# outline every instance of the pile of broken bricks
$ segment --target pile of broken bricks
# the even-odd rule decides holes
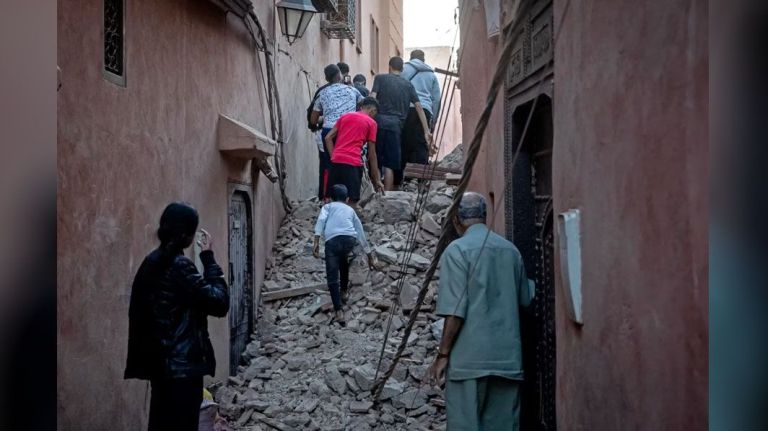
[[[379,368],[379,377],[391,364],[391,359],[402,339],[405,322],[413,309],[424,272],[428,266],[455,188],[442,182],[433,182],[420,220],[412,254],[404,272],[402,266],[417,196],[415,184],[408,184],[404,190],[374,197],[359,212],[380,267],[377,271],[369,270],[360,249],[351,267],[350,297],[344,310],[346,326],[332,322],[330,298],[326,289],[324,261],[311,256],[314,225],[321,204],[314,199],[296,204],[281,226],[261,291],[261,306],[256,330],[244,353],[238,375],[210,388],[232,430],[430,430],[445,429],[445,405],[441,391],[424,383],[426,370],[435,356],[442,323],[432,312],[438,276],[433,280],[402,359],[384,388],[379,405],[374,405],[370,391]],[[391,329],[388,340],[384,341],[384,332],[391,317]],[[398,280],[404,276],[402,291],[397,295]],[[382,346],[385,352],[379,365]]]

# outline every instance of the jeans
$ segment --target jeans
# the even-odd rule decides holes
[[[342,307],[341,298],[341,291],[347,291],[349,283],[349,255],[353,250],[357,242],[356,238],[351,236],[341,235],[332,238],[325,242],[325,258],[327,282],[334,308],[338,312]]]
[[[151,381],[152,388],[148,431],[166,431],[170,430],[187,431],[198,431],[200,408],[203,397],[203,376],[196,377],[169,379],[155,379]]]

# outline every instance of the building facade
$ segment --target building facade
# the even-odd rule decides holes
[[[465,0],[460,2],[461,42],[460,70],[464,142],[470,142],[502,50],[504,25],[514,20],[515,45],[505,62],[505,81],[486,131],[470,188],[486,193],[491,203],[490,224],[515,242],[523,255],[528,273],[537,283],[537,298],[522,322],[526,381],[523,386],[523,429],[568,430],[649,429],[687,430],[707,428],[708,316],[707,210],[708,12],[705,3],[687,0],[663,2],[635,1],[606,2],[555,0]]]
[[[239,357],[237,353],[252,331],[266,261],[284,213],[279,188],[261,168],[265,159],[275,165],[276,141],[272,133],[265,49],[272,58],[281,108],[286,195],[290,201],[308,197],[316,193],[317,151],[306,125],[305,110],[315,89],[323,82],[323,66],[343,60],[350,64],[352,73],[386,72],[387,56],[402,52],[402,1],[350,1],[347,8],[356,11],[346,30],[355,41],[337,39],[323,31],[324,15],[315,14],[303,38],[288,45],[278,24],[274,2],[225,1],[65,0],[58,4],[58,59],[61,87],[58,93],[58,328],[58,428],[62,430],[133,430],[146,428],[149,387],[146,382],[122,380],[127,344],[128,306],[132,279],[144,256],[157,246],[155,232],[161,211],[171,201],[188,201],[200,211],[201,225],[212,233],[217,261],[228,270],[233,299],[229,318],[208,320],[218,362],[216,380],[226,379]],[[266,47],[244,12],[251,8],[265,32]]]

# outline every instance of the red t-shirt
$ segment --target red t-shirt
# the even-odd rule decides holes
[[[331,158],[331,162],[357,166],[364,166],[361,158],[363,145],[368,141],[375,142],[377,133],[377,123],[373,119],[363,112],[358,111],[344,114],[339,119],[334,126],[338,129],[333,152]]]

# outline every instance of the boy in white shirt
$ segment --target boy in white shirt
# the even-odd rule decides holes
[[[342,310],[342,294],[346,299],[349,283],[349,256],[358,242],[368,256],[368,264],[371,269],[375,269],[375,262],[361,222],[353,208],[347,204],[348,198],[348,190],[342,183],[332,186],[330,193],[332,202],[322,206],[315,228],[313,255],[319,258],[320,236],[325,237],[325,258],[327,281],[335,312],[335,319],[344,325],[344,316]]]

